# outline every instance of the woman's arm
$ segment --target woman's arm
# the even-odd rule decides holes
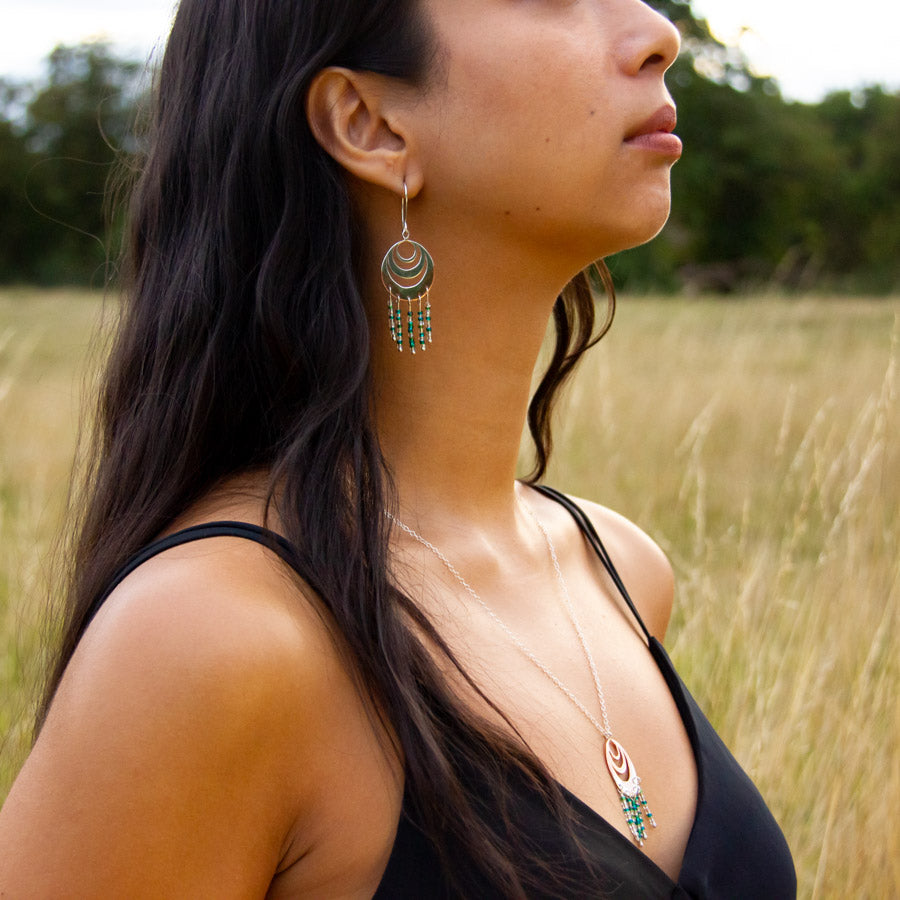
[[[323,622],[279,564],[258,546],[225,537],[170,551],[142,566],[114,592],[86,633],[66,673],[39,738],[0,814],[0,897],[264,897],[276,872],[305,854],[321,801],[316,785],[323,763],[318,753],[336,654]]]

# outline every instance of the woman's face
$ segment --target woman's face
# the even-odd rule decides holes
[[[663,226],[670,206],[669,171],[680,152],[680,142],[669,133],[675,124],[662,76],[678,53],[679,38],[674,26],[639,0],[421,0],[434,28],[440,52],[423,101],[417,107],[416,137],[421,151],[428,204],[437,215],[455,217],[486,236],[495,232],[505,240],[529,241],[540,251],[582,256],[580,264],[649,239]]]

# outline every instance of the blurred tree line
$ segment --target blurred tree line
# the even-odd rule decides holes
[[[830,289],[853,292],[888,292],[900,289],[900,95],[877,87],[834,93],[817,105],[785,101],[773,79],[755,77],[742,53],[715,40],[706,23],[693,15],[689,0],[653,0],[651,4],[678,25],[683,37],[683,51],[666,78],[678,108],[678,133],[685,142],[685,154],[673,171],[673,213],[663,233],[649,245],[619,255],[610,262],[618,282],[632,288],[731,291],[747,286],[805,290]]]
[[[42,284],[104,284],[111,231],[106,198],[111,175],[137,148],[133,135],[136,111],[143,96],[143,65],[117,57],[105,43],[57,47],[47,59],[47,82],[36,85],[0,81],[0,283],[23,282]]]
[[[731,291],[751,287],[879,292],[900,291],[900,95],[876,87],[832,94],[816,106],[785,101],[773,80],[755,77],[739,50],[722,45],[692,12],[689,0],[656,0],[652,4],[674,20],[683,34],[683,52],[666,79],[679,108],[678,132],[685,141],[686,155],[673,171],[674,213],[662,234],[649,245],[617,255],[610,262],[618,285],[633,290]],[[105,201],[111,176],[140,159],[134,124],[146,97],[146,72],[141,64],[117,57],[108,45],[95,43],[55,49],[47,60],[48,76],[39,85],[0,81],[0,283],[105,283],[118,229]]]

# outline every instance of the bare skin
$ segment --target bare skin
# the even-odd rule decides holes
[[[560,3],[547,0],[427,0],[442,49],[441,72],[422,91],[338,68],[321,73],[309,95],[309,118],[319,141],[345,168],[371,242],[366,294],[371,306],[378,432],[396,481],[400,517],[443,551],[490,606],[593,711],[597,705],[591,676],[563,607],[544,539],[516,499],[527,502],[547,526],[598,666],[614,734],[629,749],[660,825],[643,849],[673,879],[680,868],[696,804],[696,773],[691,749],[673,700],[632,619],[564,509],[515,481],[516,460],[533,369],[553,301],[567,280],[592,259],[653,235],[667,216],[669,157],[633,145],[628,136],[668,101],[661,77],[678,50],[674,29],[636,0]],[[363,699],[315,597],[269,551],[240,539],[216,538],[168,551],[132,573],[107,601],[75,653],[40,738],[0,815],[0,896],[370,898],[381,880],[396,832],[403,790],[402,760]],[[398,532],[394,544],[396,574],[557,779],[625,835],[619,800],[603,764],[603,742],[590,724],[422,547]],[[378,263],[399,232],[399,199],[405,179],[411,192],[410,225],[439,265],[433,298],[435,342],[423,356],[398,355],[387,330]],[[638,528],[607,509],[584,502],[651,632],[662,640],[672,608],[672,572],[661,552]],[[262,479],[246,477],[239,493],[224,488],[187,512],[171,529],[218,518],[262,522]]]

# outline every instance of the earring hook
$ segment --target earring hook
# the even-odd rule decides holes
[[[403,240],[408,240],[410,236],[407,219],[408,213],[408,190],[406,182],[404,178],[403,185],[403,195],[401,204],[402,236]]]

